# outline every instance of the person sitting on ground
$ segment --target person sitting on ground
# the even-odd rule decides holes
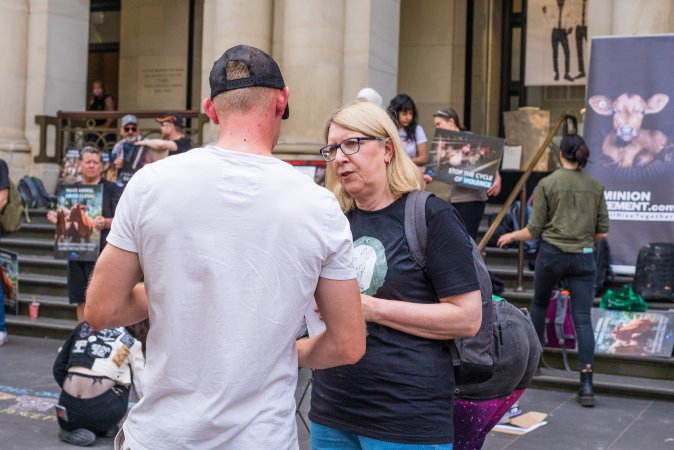
[[[181,114],[172,112],[174,113],[168,113],[157,118],[156,121],[160,123],[161,139],[147,139],[136,143],[136,145],[145,147],[156,153],[151,159],[156,160],[161,159],[167,156],[183,153],[193,148],[191,141],[183,135],[183,119]]]
[[[80,446],[88,446],[93,444],[98,436],[112,437],[119,430],[118,425],[127,412],[130,388],[132,384],[138,397],[142,397],[142,374],[145,364],[145,358],[142,350],[148,327],[148,321],[146,320],[133,326],[95,330],[86,321],[78,324],[68,337],[54,362],[53,371],[54,378],[62,389],[57,407],[57,420],[60,427],[59,439],[70,444]]]

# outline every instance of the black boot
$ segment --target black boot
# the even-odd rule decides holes
[[[592,377],[592,368],[588,365],[586,368],[581,370],[580,375],[580,388],[578,393],[576,397],[577,401],[584,407],[593,407],[595,404],[593,392]]]

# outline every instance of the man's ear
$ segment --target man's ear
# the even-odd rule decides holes
[[[286,86],[280,91],[276,98],[276,109],[275,111],[277,116],[282,117],[284,114],[285,110],[288,103],[289,95],[289,87]]]
[[[202,106],[205,113],[214,124],[219,124],[219,122],[215,106],[213,102],[210,98],[205,98],[202,103]]]

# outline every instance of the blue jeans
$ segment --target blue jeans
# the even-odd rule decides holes
[[[581,368],[594,363],[594,350],[595,344],[591,318],[591,309],[594,298],[594,285],[596,274],[596,264],[593,253],[565,253],[543,240],[536,261],[534,280],[535,289],[531,313],[532,321],[542,344],[544,334],[546,314],[551,294],[555,284],[565,278],[571,299],[572,315],[577,337],[579,363]]]
[[[389,442],[366,437],[352,433],[343,431],[311,422],[311,446],[312,450],[453,450],[453,443],[439,444],[410,444]]]

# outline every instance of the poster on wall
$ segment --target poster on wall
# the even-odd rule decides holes
[[[54,258],[59,259],[89,261],[95,261],[99,253],[100,241],[100,230],[94,226],[95,219],[102,215],[102,209],[103,185],[77,185],[60,187],[57,192],[57,201],[55,235]]]
[[[469,188],[485,190],[489,189],[492,185],[502,157],[505,144],[504,139],[465,132],[458,132],[441,129],[436,129],[429,152],[428,161],[426,167],[431,173],[434,180]]]
[[[633,274],[640,247],[650,242],[674,242],[674,120],[674,85],[671,80],[671,74],[674,69],[674,35],[607,37],[593,38],[584,130],[585,138],[590,150],[590,159],[585,171],[603,184],[610,219],[609,242],[614,272],[624,274]]]
[[[586,81],[586,70],[588,57],[587,46],[587,8],[588,0],[528,0],[527,7],[525,85],[530,86],[563,85],[584,85]]]
[[[674,312],[668,311],[659,311],[637,312],[608,310],[592,308],[592,319],[595,336],[595,352],[600,353],[630,355],[641,356],[671,357],[674,344]]]

